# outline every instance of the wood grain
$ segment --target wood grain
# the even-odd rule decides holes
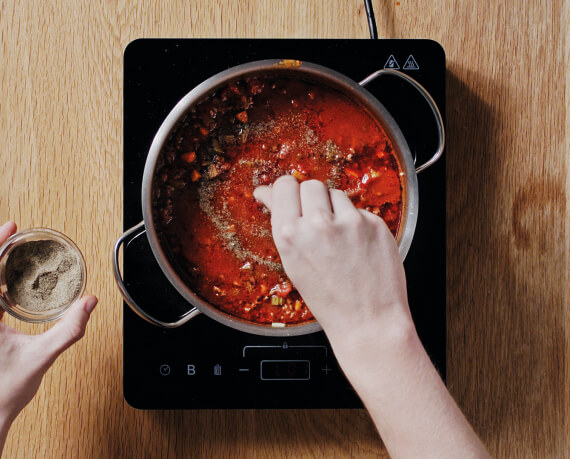
[[[64,354],[47,374],[36,398],[14,423],[5,450],[5,457],[378,457],[387,455],[366,413],[359,411],[175,411],[140,412],[129,407],[122,398],[121,300],[111,275],[110,255],[113,242],[122,230],[122,51],[131,40],[141,37],[280,37],[361,38],[369,36],[362,1],[246,1],[60,1],[0,0],[0,221],[14,219],[20,227],[47,226],[66,232],[84,250],[89,272],[88,291],[99,295],[100,303],[83,340]],[[568,2],[531,0],[462,2],[450,0],[386,1],[373,1],[381,38],[429,38],[439,41],[447,53],[448,76],[447,219],[448,251],[448,386],[494,457],[567,457],[570,443],[569,424],[569,273],[570,119],[567,109],[569,87]],[[5,322],[25,332],[39,333],[46,327],[21,324],[5,316]]]

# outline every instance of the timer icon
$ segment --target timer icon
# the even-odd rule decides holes
[[[170,374],[171,370],[170,366],[166,364],[164,364],[160,366],[160,374],[164,376],[168,376]]]

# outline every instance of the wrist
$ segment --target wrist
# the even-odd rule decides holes
[[[417,337],[415,327],[406,302],[397,302],[388,305],[384,305],[380,308],[367,308],[366,311],[373,311],[365,315],[356,314],[342,320],[323,324],[326,334],[336,352],[343,354],[368,355],[375,360],[378,356],[375,351],[373,354],[367,353],[371,349],[391,349],[404,346]]]
[[[393,306],[391,311],[384,309],[383,314],[375,318],[363,318],[362,322],[347,329],[346,325],[332,330],[326,329],[327,335],[339,364],[353,385],[359,385],[360,379],[380,381],[390,377],[390,371],[386,372],[389,368],[396,369],[403,360],[410,359],[414,362],[425,353],[418,336],[412,319],[406,304]],[[378,377],[370,379],[371,375],[376,373]]]

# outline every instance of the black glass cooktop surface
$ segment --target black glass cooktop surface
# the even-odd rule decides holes
[[[363,406],[341,371],[323,332],[288,338],[264,337],[235,331],[201,314],[177,329],[162,329],[143,321],[124,304],[124,397],[133,407],[144,409],[260,408],[353,408]],[[357,81],[382,68],[396,68],[418,80],[431,94],[443,115],[445,107],[445,53],[438,43],[427,40],[202,39],[141,39],[130,43],[124,52],[124,230],[142,221],[141,184],[146,157],[155,133],[174,105],[195,86],[211,76],[232,66],[260,59],[297,59],[327,66]],[[420,337],[437,369],[445,378],[445,303],[445,154],[436,164],[419,174],[419,215],[413,243],[405,261],[410,308]],[[142,235],[128,243],[124,251],[124,275],[127,289],[142,308],[165,322],[175,319],[189,307],[163,275],[151,252],[146,236]],[[434,119],[425,101],[407,83],[387,75],[368,85],[367,89],[389,110],[399,125],[419,165],[428,160],[437,147],[437,133]]]

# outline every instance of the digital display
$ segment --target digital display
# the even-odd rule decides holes
[[[261,380],[310,380],[310,361],[306,360],[261,360]]]

